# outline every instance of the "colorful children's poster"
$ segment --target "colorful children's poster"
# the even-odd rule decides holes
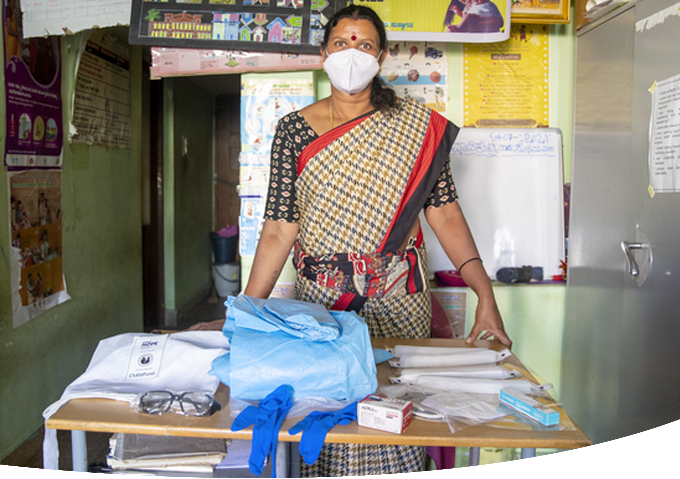
[[[70,298],[66,295],[62,271],[62,227],[61,204],[61,172],[57,170],[32,169],[8,174],[9,181],[10,203],[11,258],[13,323],[15,328],[44,311]]]
[[[209,48],[254,51],[292,52],[318,54],[326,23],[335,12],[347,4],[346,0],[169,0],[162,1],[145,0],[133,0],[129,39],[131,44],[189,48]]]
[[[401,97],[409,97],[417,100],[438,112],[445,113],[448,95],[447,80],[447,65],[445,44],[438,43],[416,42],[390,42],[388,49],[389,53],[383,62],[380,75],[396,92]]]
[[[490,44],[467,44],[463,46],[463,59],[464,125],[480,127],[549,127],[549,34],[547,25],[517,24],[512,26],[510,39],[506,42]]]
[[[366,6],[375,10],[384,22],[389,40],[454,42],[481,43],[502,41],[509,38],[511,19],[511,4],[513,0],[430,0],[416,3],[412,0],[353,0],[352,4]]]
[[[8,169],[18,169],[30,167],[45,167],[52,168],[61,166],[63,138],[62,117],[60,41],[54,37],[24,39],[21,26],[21,13],[17,0],[6,0],[3,5],[5,49],[4,51],[6,107],[5,163]]]
[[[193,76],[200,75],[234,73],[317,70],[322,69],[322,57],[318,54],[263,52],[232,50],[200,49],[152,47],[151,52],[152,63],[151,72],[151,79],[165,77],[189,75]]]
[[[113,37],[96,30],[90,34],[80,60],[76,77],[73,108],[71,141],[76,143],[97,144],[113,147],[130,148],[130,110],[131,106],[130,85],[130,53],[128,47],[120,43]]]
[[[271,143],[279,120],[287,114],[311,104],[315,101],[313,75],[309,73],[300,75],[296,78],[284,78],[246,77],[242,79],[241,106],[241,151],[247,153],[254,153],[262,155],[269,155]]]

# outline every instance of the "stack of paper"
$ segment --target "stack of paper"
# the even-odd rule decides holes
[[[110,440],[110,453],[106,461],[114,473],[122,473],[126,474],[140,472],[163,475],[167,473],[186,474],[195,477],[207,476],[211,478],[215,468],[227,455],[227,440],[216,438],[204,438],[126,434],[113,434]]]

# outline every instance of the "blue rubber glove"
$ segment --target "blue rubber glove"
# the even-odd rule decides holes
[[[238,431],[254,424],[251,454],[249,460],[249,469],[253,474],[260,475],[267,455],[271,453],[272,469],[272,477],[275,477],[276,468],[275,463],[278,435],[281,426],[288,412],[293,405],[290,388],[286,385],[281,385],[261,401],[258,406],[248,406],[236,417],[231,427],[232,431]]]
[[[355,401],[341,410],[334,412],[324,412],[314,411],[290,429],[289,434],[294,435],[301,431],[303,431],[299,446],[299,451],[306,464],[311,465],[315,463],[319,455],[328,431],[337,424],[346,425],[353,421],[357,421],[357,402]]]

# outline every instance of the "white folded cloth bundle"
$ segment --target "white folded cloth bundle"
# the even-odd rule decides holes
[[[391,367],[402,368],[446,367],[449,366],[463,366],[485,364],[495,364],[510,356],[512,353],[507,349],[500,351],[496,351],[487,349],[455,348],[430,348],[433,349],[448,349],[455,350],[444,353],[440,351],[407,353],[389,360]]]
[[[402,345],[395,345],[391,352],[392,355],[397,358],[406,355],[416,355],[459,354],[472,353],[482,351],[489,351],[489,348],[467,347],[446,347],[424,346]]]
[[[551,383],[539,385],[530,381],[521,379],[478,379],[437,376],[421,376],[416,379],[415,384],[417,386],[436,391],[455,391],[478,394],[489,394],[498,395],[501,389],[508,388],[513,388],[525,394],[530,394],[553,388]]]
[[[492,379],[508,379],[521,376],[518,371],[511,370],[499,365],[489,364],[487,365],[480,365],[445,367],[417,368],[406,368],[399,370],[397,374],[389,378],[391,383],[396,384],[414,384],[418,377],[423,376],[437,376],[467,378]]]

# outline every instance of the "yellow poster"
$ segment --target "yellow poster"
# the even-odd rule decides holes
[[[549,127],[549,42],[548,25],[514,24],[511,30],[510,38],[507,42],[488,44],[467,44],[463,46],[463,59],[464,125],[480,127]]]
[[[352,4],[369,7],[376,11],[385,24],[389,41],[433,41],[456,42],[496,42],[508,39],[511,13],[511,0],[431,0],[416,3],[412,0],[353,0]]]

